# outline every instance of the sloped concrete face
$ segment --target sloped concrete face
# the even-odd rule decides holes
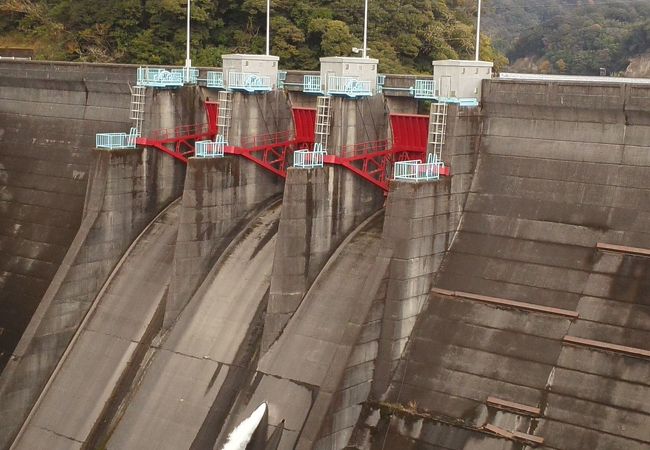
[[[647,258],[597,250],[597,242],[648,248],[650,243],[650,153],[639,137],[647,134],[647,116],[640,108],[650,100],[649,89],[630,86],[604,86],[492,81],[485,84],[483,103],[483,130],[477,171],[471,185],[458,233],[435,279],[435,290],[414,329],[405,354],[388,389],[377,402],[368,404],[353,438],[356,446],[379,448],[383,439],[401,448],[415,448],[424,445],[458,449],[481,448],[514,448],[531,441],[542,447],[570,449],[644,448],[650,445],[648,409],[636,399],[650,397],[647,323],[638,322],[648,315]],[[515,410],[497,406],[503,401],[516,403]]]
[[[277,203],[258,214],[254,222],[243,229],[223,256],[213,267],[198,290],[154,352],[138,383],[138,389],[125,407],[123,415],[119,415],[108,437],[107,449],[153,449],[212,448],[237,395],[250,381],[256,361],[256,345],[259,341],[262,323],[262,312],[266,306],[280,207]]]
[[[107,284],[75,338],[72,349],[63,359],[56,374],[42,395],[22,434],[11,447],[28,449],[39,448],[44,435],[66,439],[70,447],[83,443],[94,447],[102,426],[102,418],[113,404],[119,403],[121,393],[132,378],[142,353],[146,351],[152,337],[160,328],[165,294],[169,285],[180,202],[176,202],[166,210],[138,239]]]
[[[375,216],[355,230],[354,234],[345,241],[323,270],[280,337],[260,360],[254,381],[240,396],[239,402],[231,412],[231,416],[217,443],[222,445],[228,432],[258,405],[263,398],[269,405],[269,434],[284,421],[282,439],[278,449],[301,448],[313,448],[334,392],[339,385],[347,362],[356,342],[386,267],[378,262],[381,224],[381,217]]]

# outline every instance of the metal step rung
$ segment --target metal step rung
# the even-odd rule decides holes
[[[318,144],[323,151],[327,151],[328,140],[330,132],[331,108],[331,97],[321,96],[317,100],[317,117],[315,133],[316,140],[316,144]]]

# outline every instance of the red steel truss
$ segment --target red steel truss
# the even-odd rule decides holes
[[[156,130],[151,132],[149,136],[136,139],[136,144],[143,146],[153,147],[187,164],[187,158],[194,154],[194,143],[201,140],[214,139],[217,133],[217,124],[219,109],[218,102],[205,101],[205,109],[208,123],[187,125],[180,126],[175,128]]]
[[[388,140],[365,142],[341,148],[337,155],[326,155],[325,163],[341,165],[387,192],[392,169],[394,162],[419,159],[425,162],[429,128],[429,117],[421,115],[400,115],[394,114],[390,116],[393,143],[390,148]],[[240,146],[225,146],[225,153],[242,156],[281,177],[286,177],[290,157],[295,149],[313,149],[315,138],[316,109],[295,107],[292,111],[295,129],[295,137],[291,131],[285,131],[242,138]],[[154,147],[186,163],[188,157],[194,154],[194,142],[198,140],[213,139],[218,132],[217,126],[219,111],[218,102],[206,102],[206,113],[209,123],[183,126],[172,129],[155,131],[145,138],[138,138],[136,142],[140,145]],[[441,175],[449,175],[449,168],[445,167]]]
[[[315,132],[316,110],[309,108],[293,108],[292,112],[295,129],[295,137],[291,137],[291,131],[285,131],[242,138],[240,146],[225,147],[225,153],[243,156],[275,174],[284,178],[286,175],[290,157],[295,150],[312,148],[315,141]]]
[[[428,141],[429,123],[429,116],[417,115],[399,115],[395,114],[390,116],[393,145],[389,149],[387,140],[360,143],[355,145],[342,147],[338,155],[329,155],[324,158],[326,163],[341,165],[386,191],[394,162],[419,159],[425,162]],[[449,175],[449,170],[446,166],[442,171],[442,175]]]

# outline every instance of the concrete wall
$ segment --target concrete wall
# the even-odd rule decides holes
[[[97,132],[128,131],[129,88],[127,83],[135,78],[135,67],[129,66],[5,61],[0,62],[0,249],[0,372],[6,363],[65,255],[81,222],[86,186],[93,162],[91,152]]]
[[[330,106],[331,110],[330,134],[328,144],[328,153],[339,155],[341,146],[349,146],[366,142],[385,140],[388,135],[388,116],[384,104],[384,99],[382,95],[375,95],[370,97],[354,100],[343,97],[332,97]]]
[[[440,265],[451,240],[452,234],[455,229],[453,219],[449,213],[451,180],[445,179],[440,181],[416,184],[407,182],[392,182],[387,204],[382,240],[384,246],[394,250],[387,278],[384,312],[376,368],[374,376],[375,395],[379,396],[387,386],[397,362],[400,358],[405,347],[417,318],[424,305],[432,284],[432,277]]]
[[[214,159],[190,158],[187,170],[180,217],[181,225],[174,260],[173,275],[165,313],[165,326],[169,326],[176,318],[210,270],[216,260],[233,238],[250,219],[261,206],[280,194],[283,188],[283,180],[250,161],[239,156]]]
[[[157,216],[129,248],[109,278],[74,336],[69,349],[61,359],[51,379],[12,448],[31,450],[38,448],[74,448],[82,441],[87,448],[97,448],[99,439],[106,426],[106,416],[110,417],[117,409],[124,396],[128,395],[130,385],[153,338],[161,328],[165,294],[168,290],[181,202],[177,200]]]
[[[274,90],[265,94],[247,94],[235,91],[232,95],[232,118],[229,133],[229,145],[242,146],[242,138],[270,134],[285,131],[291,131],[293,127],[292,117],[287,94],[283,91]]]
[[[86,208],[81,226],[69,250],[0,379],[0,396],[3,400],[0,410],[0,436],[3,447],[8,443],[22,421],[104,282],[123,253],[132,241],[161,209],[180,193],[179,178],[175,172],[161,173],[157,171],[158,161],[163,155],[150,151],[134,150],[113,152],[95,151],[96,158],[86,198]]]
[[[639,257],[602,254],[595,249],[597,241],[649,248],[650,153],[648,147],[650,88],[626,85],[613,86],[565,83],[491,81],[484,84],[482,104],[483,125],[476,174],[471,176],[474,155],[458,156],[450,168],[459,167],[467,175],[458,182],[457,204],[465,204],[458,231],[434,281],[439,290],[429,296],[428,307],[421,313],[388,391],[364,412],[357,428],[355,445],[380,449],[383,441],[405,448],[442,445],[455,449],[490,448],[519,448],[513,432],[524,432],[546,440],[549,448],[640,448],[648,445],[647,408],[630,399],[650,396],[647,378],[650,368],[647,357],[633,359],[612,344],[629,346],[636,355],[648,354],[648,328],[632,318],[649,314],[645,299],[647,265]],[[489,395],[541,410],[538,418],[495,411],[486,403]],[[603,341],[600,348],[592,344],[572,345],[573,337]],[[485,430],[493,425],[506,431],[497,442]],[[485,301],[485,295],[521,302],[517,305]],[[480,295],[468,299],[462,292]],[[632,383],[638,391],[629,396]],[[468,132],[467,143],[475,139]]]

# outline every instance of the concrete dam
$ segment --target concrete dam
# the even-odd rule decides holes
[[[166,449],[219,450],[242,435],[241,449],[641,450],[650,448],[650,84],[485,78],[480,84],[479,104],[445,103],[418,93],[419,77],[400,75],[375,76],[369,91],[320,85],[318,73],[291,71],[273,79],[221,86],[210,68],[197,70],[197,82],[171,87],[139,86],[137,66],[3,61],[0,72],[0,449]],[[428,168],[427,155],[435,155],[435,177],[399,178],[398,165]],[[124,142],[112,149],[97,148],[99,133]],[[201,156],[200,151],[222,151],[218,158]]]

